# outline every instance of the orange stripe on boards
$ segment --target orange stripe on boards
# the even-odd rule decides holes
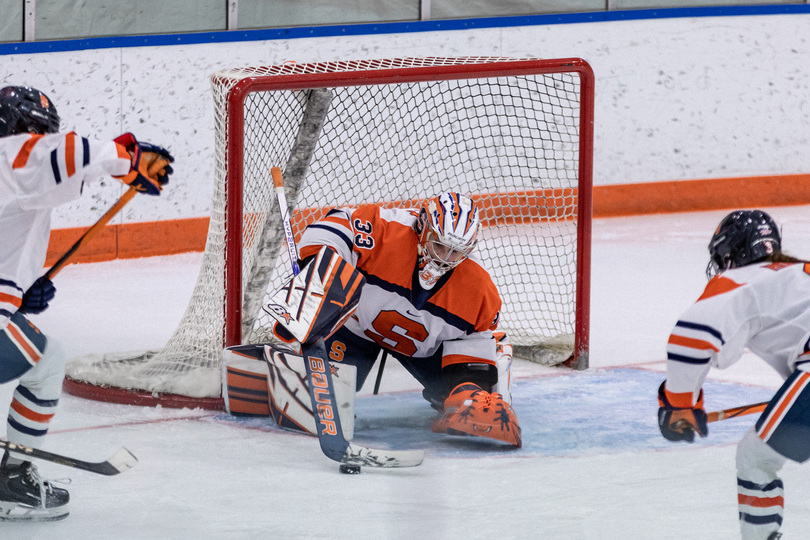
[[[600,218],[649,214],[701,211],[810,204],[810,174],[787,175],[659,182],[621,185],[595,186],[593,192],[593,215]]]
[[[110,225],[103,229],[74,256],[71,262],[97,262],[111,260],[175,254],[190,252],[199,252],[204,250],[209,222],[209,218],[190,218],[190,219],[135,223],[119,225]],[[50,266],[58,260],[88,228],[72,228],[52,230],[45,266]]]
[[[810,204],[810,174],[643,183],[595,186],[593,192],[593,217],[598,218],[744,208],[759,208]],[[204,250],[209,218],[188,218],[155,222],[114,225],[101,232],[76,257],[75,262],[96,262],[115,259],[165,255]],[[572,219],[577,196],[577,189],[525,191],[507,194],[471,195],[481,206],[482,226],[504,223],[519,224],[539,221]],[[50,265],[59,258],[87,228],[53,230],[48,255]],[[292,220],[296,241],[300,240],[300,232],[306,225],[324,217],[330,207],[295,210]],[[406,201],[408,206],[418,206],[423,200]],[[105,245],[99,245],[103,235],[110,235]],[[398,204],[390,202],[379,205],[392,208]]]

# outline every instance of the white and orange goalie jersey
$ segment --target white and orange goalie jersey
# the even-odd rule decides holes
[[[356,335],[402,355],[414,358],[424,358],[435,354],[443,344],[442,365],[473,362],[495,365],[496,351],[492,331],[497,328],[501,299],[489,274],[475,259],[469,258],[447,273],[430,292],[422,291],[415,270],[417,262],[417,237],[414,227],[418,212],[399,209],[381,209],[374,205],[364,205],[359,207],[333,210],[322,220],[306,228],[299,246],[301,259],[312,256],[324,245],[334,248],[341,257],[356,267],[367,278],[357,309],[343,327]]]
[[[810,263],[769,263],[765,262],[728,270],[714,277],[696,303],[683,314],[676,324],[668,341],[667,392],[683,398],[692,397],[690,405],[696,402],[698,394],[710,367],[727,368],[739,360],[746,347],[776,370],[785,379],[796,369],[810,369]]]
[[[23,294],[41,274],[45,262],[51,227],[51,210],[55,207],[79,198],[84,183],[108,175],[123,175],[129,171],[131,159],[125,148],[111,141],[106,142],[89,140],[71,132],[64,134],[32,135],[20,134],[0,138],[0,233],[2,237],[0,244],[0,329],[5,328],[9,317],[19,308]]]

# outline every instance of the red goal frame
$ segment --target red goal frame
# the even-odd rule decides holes
[[[284,74],[245,78],[234,85],[228,96],[229,110],[228,122],[229,142],[228,146],[227,201],[226,251],[237,256],[229,256],[226,261],[226,272],[229,285],[226,292],[224,338],[226,346],[240,345],[242,340],[242,220],[229,218],[242,215],[242,193],[245,103],[248,95],[254,92],[349,86],[388,84],[392,82],[407,83],[454,79],[492,78],[508,76],[565,73],[577,73],[580,78],[580,121],[577,220],[577,265],[574,350],[571,358],[564,363],[569,367],[580,370],[588,367],[590,303],[590,259],[593,177],[593,155],[595,80],[593,70],[585,60],[578,58],[547,60],[519,60],[498,62],[496,66],[488,63],[441,66],[390,68],[326,73]]]

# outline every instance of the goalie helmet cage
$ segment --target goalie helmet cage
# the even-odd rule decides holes
[[[594,89],[594,75],[586,61],[576,58],[547,60],[482,57],[461,57],[296,63],[219,71],[211,76],[215,106],[215,179],[209,231],[199,277],[185,315],[163,350],[91,355],[69,361],[65,389],[72,394],[104,401],[150,405],[221,408],[221,359],[224,346],[273,341],[270,317],[260,309],[268,293],[278,288],[291,272],[270,172],[272,166],[282,167],[294,235],[299,238],[304,227],[337,206],[375,204],[387,207],[413,207],[444,190],[470,194],[481,207],[482,228],[475,254],[492,275],[503,301],[499,328],[507,332],[516,355],[549,365],[563,363],[578,370],[588,367],[590,256]]]

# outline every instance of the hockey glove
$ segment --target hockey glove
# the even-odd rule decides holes
[[[52,282],[46,276],[42,276],[34,282],[28,290],[24,294],[22,298],[21,305],[18,311],[23,314],[38,314],[46,310],[49,306],[49,302],[54,298],[56,290]]]
[[[444,403],[445,413],[433,425],[432,431],[438,433],[447,433],[457,435],[465,434],[489,438],[508,443],[517,447],[522,447],[521,431],[514,412],[511,406],[503,400],[501,394],[486,392],[477,385],[472,383],[462,383],[455,388],[446,399]]]
[[[130,173],[116,178],[142,192],[152,195],[159,195],[164,185],[168,183],[169,175],[174,172],[170,165],[174,160],[173,156],[164,148],[147,143],[139,143],[131,133],[126,133],[115,139],[116,143],[125,147],[132,159]]]
[[[659,400],[658,421],[660,431],[667,440],[676,441],[694,442],[695,432],[702,437],[708,436],[707,415],[703,407],[703,391],[701,390],[696,404],[689,407],[677,407],[672,405],[667,395],[664,381],[659,388],[658,396]]]

